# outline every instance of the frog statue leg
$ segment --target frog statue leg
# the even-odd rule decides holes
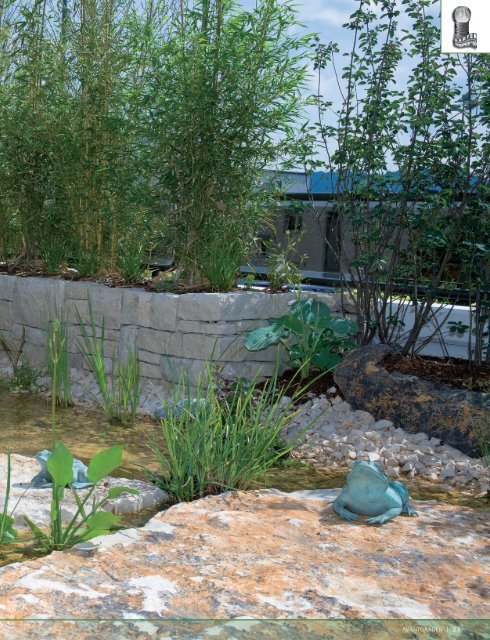
[[[370,524],[382,524],[395,517],[399,515],[402,511],[402,507],[397,506],[388,510],[384,513],[378,516],[372,517],[367,519],[366,522]]]
[[[418,516],[418,512],[412,508],[409,504],[409,493],[405,485],[398,481],[390,481],[390,485],[400,496],[402,500],[402,512],[410,516]]]
[[[341,494],[333,501],[332,505],[335,512],[342,518],[350,521],[354,521],[358,520],[359,516],[351,511],[346,507],[346,503]]]

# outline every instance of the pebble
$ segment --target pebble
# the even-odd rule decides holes
[[[423,431],[413,434],[406,432],[400,427],[395,428],[391,421],[383,419],[375,420],[369,412],[351,409],[350,405],[337,396],[331,400],[325,399],[323,412],[313,427],[321,443],[315,453],[307,455],[311,443],[303,436],[304,449],[303,456],[315,461],[323,468],[334,467],[350,467],[357,460],[377,462],[389,478],[412,478],[417,474],[437,484],[442,488],[447,490],[455,486],[462,487],[470,483],[484,493],[490,486],[489,469],[478,459],[472,459],[453,447],[442,444],[440,438],[428,437]],[[297,420],[300,430],[307,426],[312,404],[300,409]]]
[[[301,452],[301,457],[320,462],[322,466],[345,467],[353,464],[356,458],[378,462],[390,478],[409,477],[419,474],[440,484],[442,490],[477,482],[481,492],[486,493],[490,488],[489,468],[483,465],[481,460],[473,459],[451,446],[442,444],[440,438],[430,437],[422,432],[414,434],[408,433],[388,419],[376,419],[368,412],[354,409],[337,394],[331,399],[323,395],[306,402],[301,408],[294,420],[290,421],[284,432],[285,438],[304,429],[315,416],[321,415],[305,435],[296,450]],[[91,372],[71,368],[72,390],[76,405],[94,405],[89,393],[100,395]],[[142,389],[139,413],[152,415],[154,411],[168,394],[164,388],[153,386]],[[331,387],[326,393],[336,393],[336,387]]]

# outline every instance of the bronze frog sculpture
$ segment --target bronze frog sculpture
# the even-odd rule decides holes
[[[35,456],[41,467],[41,471],[30,481],[32,485],[37,488],[47,488],[52,487],[52,479],[47,468],[47,460],[51,454],[51,451],[45,449],[37,453]],[[77,459],[73,459],[73,475],[71,485],[77,489],[87,488],[93,484],[88,480],[87,473],[87,466],[83,464],[83,462]]]
[[[409,506],[409,493],[404,484],[398,481],[389,481],[376,462],[358,461],[353,466],[347,477],[346,482],[340,494],[333,502],[333,509],[341,518],[351,521],[357,521],[360,515],[371,516],[365,521],[370,524],[382,524],[402,513],[412,516],[418,516],[417,512]]]

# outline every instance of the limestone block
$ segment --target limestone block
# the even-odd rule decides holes
[[[212,321],[216,322],[223,319],[221,315],[220,298],[223,294],[217,293],[194,293],[178,296],[178,305],[177,318],[183,320],[206,321]]]
[[[15,276],[11,276],[3,274],[0,274],[0,299],[12,301],[14,298],[14,291],[15,283],[18,278]]]
[[[79,353],[70,353],[69,351],[68,356],[68,365],[70,368],[74,368],[78,370],[82,370],[83,368],[83,358],[81,354]]]
[[[134,325],[147,328],[151,326],[150,314],[153,298],[157,295],[145,291],[128,289],[123,291],[122,304],[122,312],[121,325]]]
[[[28,362],[32,366],[37,367],[46,365],[47,361],[46,356],[46,348],[26,343],[21,358],[21,362]]]
[[[63,305],[64,281],[35,278],[17,278],[15,283],[13,307],[13,320],[15,323],[42,329],[45,323],[45,318],[51,305],[57,305],[60,307]]]
[[[199,334],[221,336],[236,335],[241,333],[245,330],[241,327],[242,322],[209,321],[201,321],[177,319],[177,331],[184,333],[194,333]],[[252,324],[255,326],[256,323],[248,321],[248,324]]]
[[[167,356],[162,356],[160,365],[161,375],[164,381],[179,383],[183,380],[192,386],[196,386],[200,377],[203,383],[205,382],[206,365],[205,361],[187,358],[183,358]]]
[[[222,350],[223,339],[218,336],[197,334],[181,334],[179,333],[172,336],[169,342],[169,355],[180,356],[186,358],[196,358],[206,360],[215,360],[220,357]]]
[[[263,319],[274,317],[272,305],[272,295],[267,293],[248,291],[238,293],[220,294],[221,319],[228,321],[233,321]]]
[[[139,348],[145,351],[157,354],[160,356],[168,353],[168,344],[171,334],[170,332],[158,331],[160,330],[142,328],[138,331],[137,344]]]
[[[18,324],[14,324],[12,328],[12,339],[17,342],[21,339],[24,328],[25,332],[25,342],[24,351],[30,347],[28,346],[35,346],[45,348],[46,346],[46,335],[44,329],[38,329],[27,326],[27,327]]]
[[[273,363],[255,362],[222,362],[222,370],[221,374],[224,379],[231,380],[241,377],[245,377],[251,379],[257,378],[259,380],[265,377],[269,377],[273,375],[275,366]]]
[[[122,301],[123,290],[104,286],[97,286],[90,289],[90,298],[95,322],[100,325],[104,318],[105,327],[109,329],[120,329],[121,323]]]
[[[66,281],[64,295],[65,301],[72,300],[86,300],[91,293],[94,288],[101,286],[94,283],[83,281]]]
[[[152,352],[141,349],[138,350],[139,358],[140,362],[144,362],[149,364],[160,365],[161,354]]]
[[[5,331],[10,331],[12,324],[12,302],[7,300],[0,300],[0,330]]]
[[[176,327],[177,314],[177,310],[179,302],[179,296],[173,294],[163,293],[159,293],[155,294],[152,294],[150,310],[150,326],[155,329],[163,331],[175,331]]]
[[[65,312],[66,320],[68,324],[78,325],[79,321],[78,320],[77,310],[80,315],[84,323],[88,322],[89,315],[88,310],[88,304],[87,300],[81,299],[74,300],[70,299],[65,299]]]
[[[140,375],[145,378],[157,379],[161,379],[161,368],[159,364],[153,364],[142,361],[140,361]]]
[[[119,336],[118,357],[124,361],[126,360],[128,353],[130,349],[137,345],[138,327],[134,326],[122,326],[119,332]]]

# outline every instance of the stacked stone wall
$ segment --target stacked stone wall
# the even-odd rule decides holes
[[[77,314],[77,309],[85,325],[89,324],[89,298],[98,330],[104,324],[106,365],[110,367],[112,354],[124,359],[129,348],[135,343],[139,350],[142,377],[153,383],[171,387],[181,379],[182,373],[193,386],[205,368],[206,361],[214,361],[222,365],[222,375],[230,380],[238,377],[269,376],[273,373],[277,355],[276,347],[249,353],[242,344],[245,336],[250,329],[267,324],[267,319],[285,314],[295,299],[295,293],[268,294],[264,292],[248,291],[229,293],[192,293],[181,295],[151,292],[134,288],[112,288],[91,282],[0,275],[0,330],[9,340],[18,341],[25,329],[25,343],[23,355],[32,364],[46,364],[45,329],[50,310],[56,307],[63,310],[69,326],[69,366],[80,371],[88,370],[76,341],[81,335]],[[323,300],[336,313],[341,313],[337,294],[304,293],[302,297],[313,297]]]

